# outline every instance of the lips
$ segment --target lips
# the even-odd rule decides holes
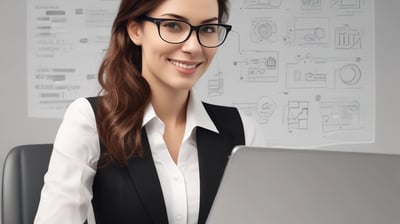
[[[169,60],[172,64],[180,68],[187,69],[193,69],[197,67],[197,66],[201,64],[200,63],[190,62],[182,62],[173,60]]]

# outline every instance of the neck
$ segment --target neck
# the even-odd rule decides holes
[[[162,93],[155,91],[152,95],[152,104],[155,111],[158,117],[165,123],[178,123],[185,122],[186,118],[186,113],[187,105],[189,97],[189,91],[184,91],[174,92]]]

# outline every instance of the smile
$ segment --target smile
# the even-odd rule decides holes
[[[188,64],[172,60],[169,60],[172,64],[178,67],[185,69],[192,69],[196,68],[199,64],[197,63],[193,64],[192,62],[192,64]]]

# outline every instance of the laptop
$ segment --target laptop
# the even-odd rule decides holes
[[[267,148],[239,146],[234,149],[229,160],[218,192],[210,212],[207,222],[209,224],[256,224],[260,223],[275,224],[400,224],[400,155],[331,151],[323,151],[300,149]]]

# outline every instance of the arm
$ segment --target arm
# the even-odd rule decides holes
[[[41,194],[40,202],[34,223],[83,223],[86,219],[92,196],[92,184],[96,172],[97,164],[100,154],[99,144],[94,113],[88,101],[84,98],[80,98],[72,103],[65,113],[63,121],[58,131],[54,144],[53,152],[51,156],[48,170],[44,178],[44,185]]]

